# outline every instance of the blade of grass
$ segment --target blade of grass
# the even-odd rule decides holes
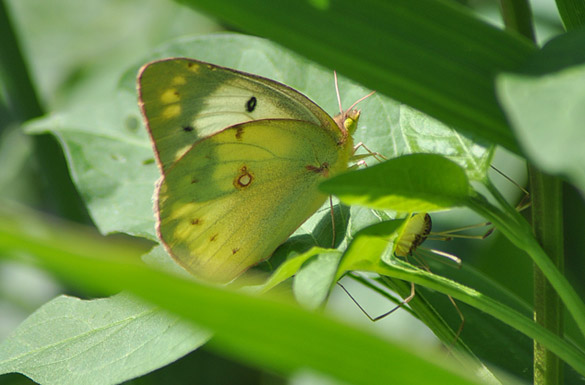
[[[479,380],[458,373],[455,369],[436,362],[436,358],[423,357],[372,334],[348,326],[323,315],[309,312],[292,303],[277,298],[259,297],[203,284],[148,268],[136,261],[136,253],[127,247],[114,247],[99,238],[61,224],[38,220],[20,212],[0,216],[0,247],[5,255],[28,253],[37,257],[44,265],[68,280],[82,287],[109,293],[124,288],[150,301],[216,333],[211,343],[211,347],[238,359],[285,374],[310,368],[347,383],[357,384],[392,383],[427,384],[429,377],[441,383],[460,384],[478,384]]]
[[[542,344],[555,353],[581,374],[585,373],[585,353],[573,345],[539,325],[530,318],[522,314],[517,310],[475,290],[440,276],[416,268],[396,258],[383,256],[388,254],[388,241],[397,228],[394,222],[383,222],[364,229],[358,234],[346,252],[340,264],[339,275],[347,271],[356,270],[372,272],[411,282],[441,292],[491,315]],[[379,259],[382,254],[384,262]]]
[[[468,207],[472,209],[486,218],[514,244],[529,254],[534,262],[546,277],[551,285],[559,296],[576,322],[582,334],[585,335],[585,305],[575,290],[560,271],[556,267],[554,263],[538,243],[533,234],[532,229],[528,223],[512,208],[508,208],[503,212],[489,204],[486,200],[479,197],[475,197],[469,200]],[[497,191],[492,189],[492,193],[497,193]]]
[[[556,0],[557,7],[558,9],[564,25],[567,30],[572,30],[577,29],[585,25],[585,1],[581,0]]]

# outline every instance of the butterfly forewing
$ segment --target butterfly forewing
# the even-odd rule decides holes
[[[320,107],[298,92],[286,86],[268,79],[190,59],[166,59],[148,64],[141,69],[138,79],[141,109],[145,115],[159,165],[163,173],[177,160],[199,139],[212,135],[225,128],[248,121],[264,119],[285,119],[300,120],[312,123],[328,131],[333,135],[339,135],[335,123]]]

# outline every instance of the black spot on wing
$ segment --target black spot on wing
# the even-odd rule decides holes
[[[257,105],[257,100],[253,95],[246,103],[246,111],[250,113],[254,111]]]
[[[184,132],[192,132],[194,129],[195,128],[190,125],[184,125],[182,128]]]

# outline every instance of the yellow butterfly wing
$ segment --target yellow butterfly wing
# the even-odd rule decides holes
[[[341,135],[331,117],[318,106],[303,95],[291,88],[266,78],[191,59],[181,58],[174,58],[152,62],[141,68],[138,77],[140,105],[147,122],[147,126],[153,142],[157,159],[163,173],[177,160],[199,139],[213,134],[225,128],[236,124],[254,120],[279,118],[306,121],[322,127],[333,135]]]
[[[354,130],[360,113],[354,110],[344,113],[333,119],[307,97],[284,85],[265,78],[190,59],[166,59],[147,64],[140,71],[138,78],[140,104],[153,145],[157,161],[162,174],[156,197],[157,232],[169,254],[193,274],[207,280],[226,282],[236,277],[248,268],[269,257],[277,247],[323,204],[326,197],[316,189],[320,181],[347,168],[353,144],[350,134]]]
[[[251,266],[267,258],[290,234],[322,205],[326,198],[316,187],[325,178],[346,169],[351,151],[340,151],[336,138],[327,131],[311,123],[297,120],[270,120],[248,122],[234,126],[199,141],[167,170],[158,192],[159,235],[170,253],[188,270],[198,277],[212,281],[226,282],[236,277]]]

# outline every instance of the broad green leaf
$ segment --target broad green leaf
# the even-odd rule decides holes
[[[177,317],[127,294],[120,294],[112,297],[86,301],[71,297],[61,296],[42,306],[22,323],[9,337],[0,344],[0,374],[15,372],[21,373],[41,384],[109,384],[122,382],[149,372],[172,362],[207,342],[211,334],[200,328],[196,328]]]
[[[115,97],[80,105],[75,110],[65,111],[29,124],[29,132],[50,131],[58,137],[66,153],[73,180],[84,199],[97,226],[102,233],[123,232],[155,240],[152,201],[154,186],[159,174],[153,159],[152,147],[148,140],[137,105],[135,78],[140,65],[159,58],[185,56],[262,75],[284,83],[307,95],[333,116],[338,110],[332,72],[266,40],[234,34],[220,34],[211,36],[183,39],[169,43],[139,62],[123,76]],[[407,108],[379,94],[375,94],[360,104],[362,113],[354,142],[363,142],[373,151],[378,152],[389,158],[414,151],[435,152],[466,160],[464,164],[484,164],[490,153],[477,150],[479,146],[461,145],[461,136],[438,122],[426,118],[423,114]],[[306,222],[294,235],[308,234],[320,241],[311,245],[330,247],[330,227],[325,218],[329,216],[329,207],[326,203],[318,216]],[[342,103],[345,108],[371,91],[342,77],[339,82]],[[439,145],[416,137],[440,136],[444,141]],[[344,212],[336,212],[336,221],[345,218]],[[403,137],[408,137],[408,144],[398,141]],[[477,173],[479,169],[467,168],[468,172]],[[343,240],[343,232],[335,236],[338,240]],[[322,222],[323,229],[314,228]],[[313,233],[314,230],[321,234],[322,238]],[[336,227],[341,231],[343,224]]]
[[[331,287],[335,281],[337,269],[341,255],[341,252],[331,249],[323,249],[318,247],[314,247],[306,252],[299,255],[291,253],[287,259],[281,263],[263,284],[245,288],[247,291],[264,293],[287,280],[294,277],[293,284],[293,292],[296,299],[299,303],[308,308],[316,308],[323,304],[328,297]],[[237,280],[235,285],[241,284]],[[242,278],[246,282],[246,276]]]
[[[368,168],[339,175],[323,182],[321,186],[322,190],[328,193],[334,194],[347,204],[356,204],[374,208],[395,210],[403,213],[416,212],[429,212],[464,205],[472,190],[464,170],[453,162],[439,155],[423,154],[414,154],[396,158]]]
[[[585,142],[585,131],[583,127],[585,116],[585,65],[564,69],[559,72],[539,77],[509,74],[501,77],[498,82],[500,97],[521,144],[530,160],[548,174],[562,175],[585,191],[585,154],[582,147]]]
[[[32,217],[4,213],[0,220],[0,245],[4,255],[19,255],[24,252],[33,254],[46,266],[77,285],[93,290],[112,292],[125,288],[147,300],[215,332],[210,347],[243,361],[288,375],[307,367],[349,384],[396,383],[427,384],[429,376],[439,383],[460,384],[477,384],[480,380],[459,372],[453,364],[439,364],[436,354],[421,355],[377,336],[346,325],[325,316],[303,310],[296,305],[282,300],[252,296],[202,284],[150,269],[134,260],[118,247],[109,248],[108,244],[67,227],[41,221]],[[95,248],[107,251],[101,255],[95,253]],[[71,237],[77,241],[66,242]]]
[[[147,137],[138,108],[135,87],[135,77],[141,64],[163,57],[183,56],[193,57],[233,68],[256,73],[285,83],[308,95],[333,115],[338,111],[332,73],[274,44],[262,39],[231,34],[226,34],[199,38],[184,39],[168,45],[141,61],[124,76],[119,90],[113,90],[117,97],[77,106],[75,110],[65,111],[31,123],[27,130],[36,133],[50,131],[56,135],[64,148],[74,182],[88,206],[95,223],[103,233],[123,232],[155,239],[152,200],[154,185],[160,175],[153,161],[152,147]],[[367,114],[365,101],[356,140],[368,143],[369,135],[375,138],[376,145],[371,146],[374,151],[385,152],[385,148],[390,148],[391,138],[387,134],[391,129],[387,123],[387,115]],[[340,90],[343,104],[347,107],[370,91],[340,77]],[[367,101],[374,111],[392,111],[398,104],[378,94]]]
[[[484,180],[487,176],[487,172],[490,166],[494,150],[493,146],[482,145],[469,139],[444,125],[440,122],[405,105],[401,105],[400,112],[400,138],[394,139],[404,141],[403,148],[407,150],[402,153],[431,153],[443,155],[461,166],[466,172],[470,180]]]
[[[326,251],[325,249],[321,249],[317,247],[314,247],[306,252],[299,255],[290,256],[286,261],[282,262],[279,266],[262,285],[249,288],[253,292],[266,292],[295,275],[306,261],[322,252]]]
[[[495,97],[494,78],[498,72],[511,71],[520,67],[534,50],[532,44],[478,20],[466,9],[452,1],[432,0],[398,0],[370,2],[357,6],[352,0],[332,0],[318,3],[324,6],[316,7],[315,2],[290,0],[280,1],[278,7],[269,7],[261,0],[181,0],[181,2],[212,15],[251,34],[266,37],[342,73],[363,84],[422,111],[456,128],[517,151],[517,146]]]
[[[382,262],[393,249],[393,243],[404,221],[400,220],[395,220],[375,224],[360,231],[344,253],[338,272],[338,277],[349,271],[377,272],[384,263]],[[453,345],[451,348],[456,357],[462,360],[463,365],[470,365],[475,371],[484,373],[486,379],[494,380],[491,374],[475,356],[473,351],[466,346],[464,339],[455,337],[458,326],[454,324],[450,327],[442,317],[442,314],[454,312],[452,307],[441,313],[426,299],[427,293],[423,294],[419,286],[415,297],[409,302],[408,306],[420,320],[424,322],[445,344]],[[410,294],[411,288],[409,283],[382,276],[375,280],[381,285],[399,294],[405,299]],[[443,304],[434,297],[433,304]]]
[[[155,268],[172,273],[186,277],[191,277],[190,273],[186,271],[183,267],[176,263],[172,258],[166,251],[162,245],[158,245],[153,247],[150,251],[142,256],[142,260],[147,264]]]
[[[296,300],[302,305],[308,308],[313,309],[317,308],[325,302],[329,295],[331,288],[335,283],[337,269],[341,256],[341,252],[334,250],[330,250],[319,254],[305,263],[302,268],[294,277],[293,286],[293,290]]]
[[[461,332],[460,339],[490,368],[504,370],[528,381],[532,380],[533,341],[528,337],[517,330],[482,311],[456,300],[456,302],[464,318],[463,328]],[[528,317],[532,316],[532,308],[507,289],[480,271],[476,269],[465,259],[472,256],[468,254],[458,254],[463,260],[461,267],[448,266],[444,261],[433,259],[423,248],[429,247],[426,241],[419,249],[417,258],[423,258],[433,273],[450,279],[463,284],[491,297],[499,302],[519,311],[523,315]],[[445,295],[432,290],[417,287],[418,292],[423,292],[425,297],[446,320],[453,330],[457,330],[460,326],[462,321],[454,306]],[[436,245],[443,252],[444,242],[435,242],[443,245]],[[501,353],[504,346],[506,354]]]
[[[377,266],[380,262],[382,257],[388,250],[392,251],[392,243],[398,235],[398,231],[403,223],[403,220],[393,220],[378,223],[367,227],[359,231],[349,245],[340,262],[337,274],[338,279],[347,272],[355,270],[364,271],[375,271]]]
[[[400,221],[390,221],[374,225],[362,230],[348,248],[342,259],[338,276],[344,272],[353,270],[370,272],[414,283],[445,294],[474,307],[496,318],[544,345],[568,363],[577,371],[581,373],[585,370],[583,352],[573,344],[562,339],[535,323],[525,305],[520,302],[514,297],[500,290],[487,282],[483,282],[483,288],[489,288],[491,292],[499,292],[499,297],[506,298],[504,303],[472,288],[414,266],[394,256],[391,241],[395,238]],[[441,333],[439,335],[443,340],[446,336]],[[434,323],[428,322],[431,327]]]
[[[551,74],[576,65],[585,64],[585,51],[581,50],[585,42],[585,30],[581,29],[558,35],[549,41],[539,50],[532,54],[522,68],[513,72],[518,72],[536,75]]]
[[[582,128],[584,91],[585,77],[585,52],[582,48],[585,44],[585,30],[579,29],[554,38],[532,56],[520,73],[500,75],[497,82],[498,96],[522,147],[530,160],[547,173],[564,176],[583,190],[585,185],[585,159],[580,148],[585,139]]]
[[[151,146],[148,141],[146,132],[141,125],[136,103],[136,97],[131,93],[121,92],[109,100],[104,100],[99,104],[79,106],[77,110],[64,113],[58,113],[29,123],[28,131],[34,133],[49,131],[58,138],[66,157],[70,171],[71,177],[88,208],[93,220],[102,233],[123,232],[155,240],[152,201],[154,183],[160,175],[155,164]]]

